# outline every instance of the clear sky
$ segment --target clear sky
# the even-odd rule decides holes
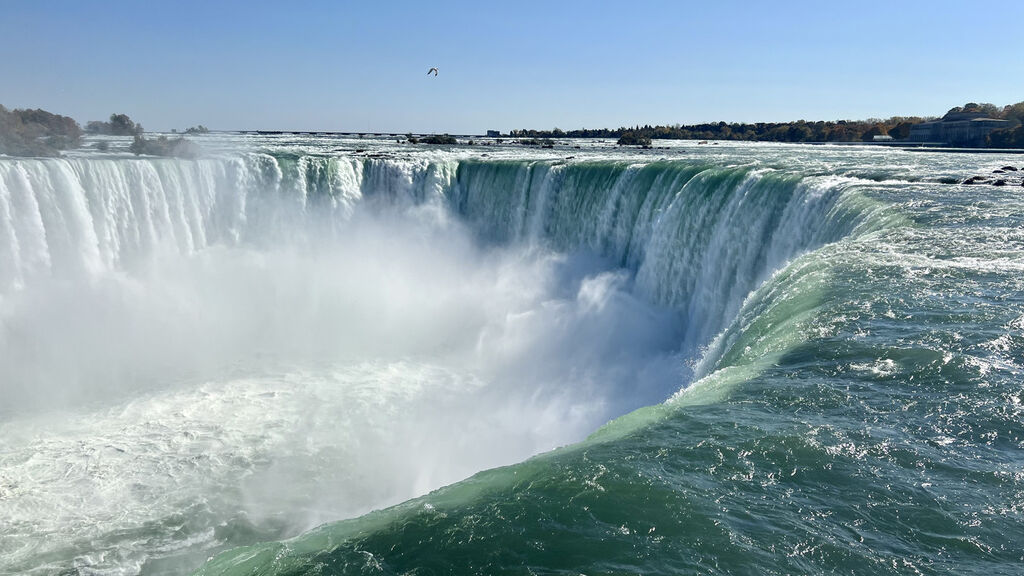
[[[41,107],[85,122],[123,111],[152,131],[203,124],[213,129],[260,129],[479,133],[487,129],[611,127],[637,124],[852,119],[898,115],[938,115],[968,101],[1007,104],[1024,100],[1024,46],[1020,31],[1024,8],[1022,0],[692,1],[387,1],[214,1],[0,0],[0,103],[8,107]],[[434,65],[441,70],[436,78],[425,74]]]

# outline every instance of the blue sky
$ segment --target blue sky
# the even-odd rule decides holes
[[[40,107],[85,121],[124,111],[153,131],[201,124],[217,129],[269,129],[477,133],[487,129],[611,127],[636,124],[837,119],[939,114],[966,101],[1006,104],[1024,100],[1024,49],[1018,31],[1024,15],[1024,1],[729,1],[475,1],[430,2],[368,1],[111,1],[3,0],[0,4],[0,103],[8,107]],[[425,75],[432,65],[441,68],[438,78]]]

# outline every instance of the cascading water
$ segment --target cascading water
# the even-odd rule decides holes
[[[119,157],[115,153],[40,160],[0,159],[0,513],[0,573],[183,573],[222,549],[289,537],[327,521],[356,518],[294,540],[221,556],[205,572],[280,573],[475,569],[491,573],[518,569],[671,572],[706,565],[683,562],[687,549],[736,568],[714,550],[736,550],[727,534],[745,534],[753,551],[772,539],[744,530],[737,519],[708,512],[720,482],[751,510],[758,509],[731,480],[686,480],[722,466],[738,478],[746,464],[729,450],[751,442],[768,463],[780,458],[745,432],[765,427],[762,410],[725,414],[765,390],[751,382],[779,377],[767,400],[767,414],[787,413],[774,399],[814,370],[845,375],[849,365],[873,365],[856,354],[838,369],[809,351],[823,338],[843,338],[850,319],[898,312],[900,300],[845,310],[846,276],[886,283],[883,267],[863,269],[857,254],[886,251],[886,234],[916,228],[915,204],[886,196],[892,185],[876,177],[881,159],[836,153],[827,168],[788,149],[745,147],[704,155],[579,152],[574,162],[516,148],[485,160],[468,151],[410,153],[382,142],[335,151],[333,142],[263,140],[226,144],[224,152],[195,161]],[[573,447],[475,477],[418,500],[412,499],[491,467],[509,465],[569,443]],[[827,412],[828,385],[817,385],[801,402]],[[495,553],[497,535],[516,540],[521,560]],[[710,440],[721,455],[717,465],[698,447],[692,462],[684,447]],[[715,418],[739,436],[721,445]],[[928,166],[946,177],[960,169],[935,160]],[[361,514],[407,500],[383,513]]]
[[[450,202],[456,210],[494,240],[542,243],[561,251],[590,250],[635,274],[638,295],[681,312],[686,330],[685,347],[689,353],[704,345],[732,319],[746,295],[794,256],[854,232],[868,214],[850,210],[839,201],[852,181],[832,178],[810,178],[741,166],[725,168],[699,164],[663,162],[636,164],[621,161],[566,165],[543,162],[493,163],[462,163]]]
[[[845,186],[832,180],[810,181],[769,171],[687,164],[606,162],[563,164],[539,161],[493,163],[365,160],[338,157],[247,155],[235,159],[198,161],[60,160],[20,161],[3,165],[6,255],[2,281],[8,292],[33,285],[33,280],[95,284],[156,271],[161,259],[188,257],[211,248],[322,251],[318,244],[352,240],[353,212],[363,204],[434,210],[449,206],[489,241],[543,247],[565,253],[586,251],[609,262],[598,266],[624,269],[611,283],[647,301],[672,309],[682,317],[673,320],[685,334],[679,346],[683,358],[691,357],[733,317],[744,297],[778,267],[802,251],[841,237],[852,229],[854,216],[837,203]],[[10,358],[7,380],[52,399],[48,383],[90,378],[79,366],[56,380],[46,369]],[[194,324],[180,327],[177,336],[185,340],[190,330],[210,330]],[[59,364],[56,358],[41,356],[42,364]],[[106,365],[95,380],[111,378]],[[225,340],[246,339],[244,333],[224,336]],[[80,392],[90,395],[92,383],[85,383]],[[281,329],[270,319],[271,330]]]

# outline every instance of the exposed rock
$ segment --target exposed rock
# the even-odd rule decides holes
[[[1012,166],[1005,166],[1001,168],[1001,170],[1009,172],[1016,172],[1018,169]]]
[[[995,186],[1005,186],[1007,185],[1007,181],[1003,179],[1000,179],[995,181],[992,185]]]

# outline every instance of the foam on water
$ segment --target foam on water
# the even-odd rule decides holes
[[[678,386],[683,372],[672,313],[633,296],[629,276],[592,255],[565,256],[542,248],[484,248],[438,204],[382,198],[383,207],[336,212],[340,222],[314,211],[305,221],[311,226],[287,241],[288,230],[252,231],[255,194],[242,217],[234,200],[223,217],[215,209],[191,211],[204,235],[186,233],[189,214],[137,224],[126,211],[101,211],[119,234],[78,234],[85,254],[71,251],[72,243],[45,245],[51,266],[23,272],[4,295],[0,372],[4,386],[1,511],[12,522],[3,547],[4,565],[17,572],[45,573],[71,566],[117,574],[197,563],[213,550],[255,538],[279,537],[416,496],[486,468],[510,463],[580,438],[621,411],[660,400]],[[164,165],[162,182],[182,182],[189,173],[216,182],[217,169],[177,173]],[[384,169],[403,176],[387,193],[419,187],[401,166]],[[300,218],[308,213],[284,208],[277,214]]]
[[[816,317],[835,279],[829,244],[907,225],[903,215],[862,191],[869,179],[862,161],[836,154],[835,165],[784,166],[788,152],[772,149],[768,162],[747,146],[691,159],[597,150],[569,163],[544,152],[502,151],[486,161],[462,151],[408,153],[361,142],[387,158],[333,151],[319,141],[285,143],[269,138],[242,145],[235,140],[210,157],[195,161],[123,158],[111,153],[45,160],[0,160],[0,516],[9,519],[0,548],[0,569],[13,572],[181,573],[220,549],[295,535],[314,526],[408,500],[488,469],[582,440],[617,416],[676,397],[674,404],[714,404],[815,337],[840,330]],[[935,264],[1002,274],[1017,260],[965,255]],[[593,441],[624,436],[666,415],[664,411],[611,422]],[[472,502],[474,491],[457,487],[453,501]],[[916,271],[929,263],[900,257]],[[695,375],[700,386],[680,392]]]

